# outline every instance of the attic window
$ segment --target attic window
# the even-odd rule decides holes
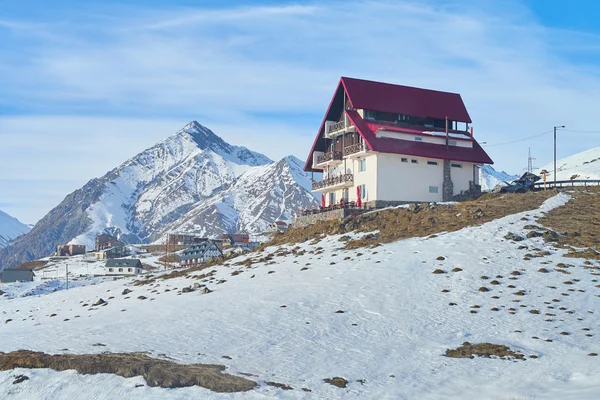
[[[414,164],[418,164],[418,160],[415,159],[411,159],[411,163]]]
[[[423,141],[423,138],[421,137],[417,137],[419,136],[415,137],[415,141]]]
[[[429,165],[432,165],[437,166],[438,164],[438,162],[436,161],[427,161],[428,166]]]
[[[406,158],[401,158],[401,162],[406,163],[408,162],[408,159]]]
[[[458,168],[462,168],[462,164],[453,163],[452,165],[451,163],[451,167]]]

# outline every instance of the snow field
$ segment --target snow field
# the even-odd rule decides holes
[[[317,244],[303,243],[239,257],[220,267],[194,272],[191,276],[157,281],[149,285],[134,286],[131,277],[22,299],[0,297],[0,315],[11,322],[0,321],[0,352],[24,348],[52,353],[148,352],[155,357],[168,357],[183,363],[214,363],[227,365],[229,374],[251,373],[261,387],[248,393],[218,394],[197,387],[173,390],[137,387],[141,379],[109,376],[83,376],[65,372],[19,370],[0,372],[0,397],[13,399],[46,398],[66,399],[79,389],[98,399],[122,398],[135,399],[233,398],[252,399],[276,398],[413,399],[508,399],[514,396],[550,399],[597,399],[600,392],[598,359],[587,354],[599,351],[597,306],[599,291],[593,269],[583,269],[583,260],[563,258],[560,251],[536,237],[516,243],[503,239],[507,232],[526,234],[522,227],[569,199],[562,193],[546,201],[539,210],[522,213],[433,238],[413,238],[369,249],[343,250],[338,235],[324,238]],[[458,347],[463,341],[505,344],[531,358],[520,362],[495,359],[455,359],[442,357],[446,349]],[[350,381],[346,389],[337,388],[321,381],[338,375]],[[207,294],[179,292],[195,283],[204,284],[214,292]],[[271,261],[253,263],[250,267],[235,264],[247,258],[257,259],[272,253]],[[552,254],[525,261],[522,256],[538,248]],[[286,391],[265,385],[266,380],[289,384],[296,390]],[[17,385],[7,384],[18,371],[32,379]],[[558,262],[573,263],[568,275],[554,270]],[[92,307],[99,297],[109,302],[106,306]],[[541,266],[553,271],[544,274],[537,271]],[[213,270],[212,277],[197,278]],[[512,294],[524,289],[525,297]],[[446,273],[431,274],[438,267]],[[122,296],[125,287],[133,291]],[[298,255],[287,253],[294,247]],[[490,292],[478,291],[484,285]],[[489,284],[495,278],[500,285]],[[313,392],[300,391],[303,386]]]

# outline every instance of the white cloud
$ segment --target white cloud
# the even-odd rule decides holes
[[[566,125],[572,129],[591,130],[595,125],[595,105],[600,103],[600,79],[597,69],[568,57],[597,49],[598,38],[587,33],[551,30],[536,23],[529,11],[518,2],[489,3],[381,2],[348,1],[289,6],[159,10],[130,8],[128,13],[111,13],[111,9],[103,9],[103,16],[75,13],[77,20],[32,25],[25,21],[4,21],[0,24],[19,30],[19,35],[31,35],[27,48],[28,59],[19,65],[8,62],[12,53],[0,50],[3,93],[0,102],[30,110],[27,117],[0,118],[0,176],[22,155],[35,154],[35,161],[18,173],[26,178],[72,174],[80,182],[101,174],[195,118],[228,140],[276,158],[289,153],[305,157],[340,75],[352,76],[461,93],[474,122],[476,137],[493,145],[544,132],[554,125]],[[500,168],[514,173],[526,166],[528,144],[541,165],[552,157],[552,143],[548,135],[535,141],[514,146],[489,147],[490,154]],[[561,132],[558,157],[600,145],[598,135]],[[67,157],[71,143],[80,156]],[[116,148],[111,144],[115,139],[124,144]],[[104,116],[72,117],[76,114]]]

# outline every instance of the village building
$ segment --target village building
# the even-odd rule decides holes
[[[223,256],[223,253],[214,241],[210,240],[190,246],[180,254],[180,266],[184,267],[188,267],[200,265],[212,260]]]
[[[97,252],[112,247],[114,243],[118,241],[118,238],[109,234],[104,233],[106,234],[97,235],[95,239],[95,251]]]
[[[56,255],[57,256],[71,256],[85,254],[86,250],[86,249],[85,245],[80,245],[68,244],[66,245],[61,245],[57,246]]]
[[[126,246],[123,242],[116,240],[118,241],[111,242],[111,246],[100,250],[95,252],[96,259],[102,260],[107,259],[111,259],[123,257],[128,255],[127,251]]]
[[[282,221],[276,221],[269,225],[269,231],[274,232],[284,232],[288,230],[289,226],[286,222]]]
[[[25,269],[17,268],[15,269],[5,269],[0,272],[0,282],[4,283],[21,282],[26,282],[33,281],[35,274],[32,269]]]
[[[480,191],[478,166],[494,163],[475,139],[470,125],[472,121],[459,94],[342,77],[339,82],[308,156],[304,171],[322,173],[322,179],[316,181],[313,176],[312,191],[321,194],[322,209],[337,206],[380,207],[415,202],[435,202],[448,201],[458,194]]]
[[[141,261],[138,259],[111,259],[107,261],[104,269],[105,275],[137,275],[142,273],[143,269]]]
[[[172,246],[179,245],[189,245],[199,243],[210,239],[208,239],[202,236],[193,234],[169,233],[167,236],[167,244]]]
[[[226,234],[222,235],[221,239],[222,247],[227,247],[236,245],[247,244],[251,241],[250,240],[249,234],[245,233],[236,233],[232,234]]]

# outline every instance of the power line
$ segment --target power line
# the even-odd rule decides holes
[[[509,142],[494,144],[487,145],[487,144],[481,146],[488,147],[492,147],[506,145],[520,142],[542,136],[553,132],[553,130],[550,130],[539,134]]]

